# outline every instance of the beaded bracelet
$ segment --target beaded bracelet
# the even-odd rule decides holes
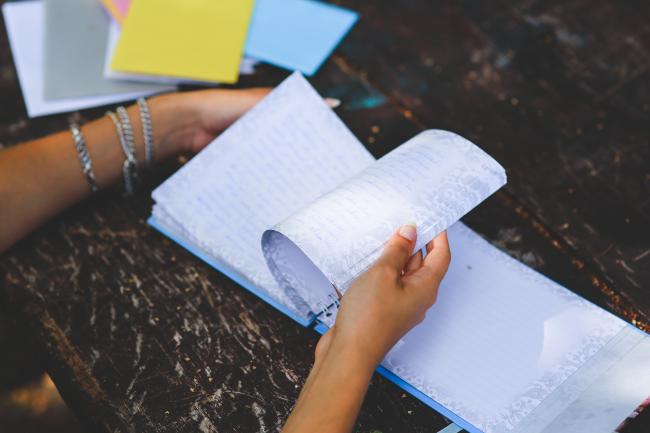
[[[125,155],[125,160],[123,164],[123,174],[125,191],[126,195],[132,195],[134,191],[134,185],[137,180],[137,161],[135,157],[134,151],[127,141],[124,129],[122,124],[115,113],[108,111],[106,114],[112,121],[114,123],[120,144]]]
[[[94,193],[98,190],[97,184],[92,165],[92,161],[88,151],[86,143],[78,125],[73,123],[70,128],[74,141],[75,146],[81,165],[84,174],[88,182],[91,192]]]

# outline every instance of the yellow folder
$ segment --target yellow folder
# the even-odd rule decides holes
[[[116,71],[140,74],[175,77],[193,80],[227,83],[235,83],[237,79],[250,19],[255,0],[133,0],[123,26],[121,35],[112,59],[111,68]]]

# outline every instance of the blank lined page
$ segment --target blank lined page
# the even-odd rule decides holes
[[[300,74],[293,74],[273,91],[268,96],[153,192],[155,202],[154,217],[209,255],[235,269],[255,286],[291,309],[295,306],[280,289],[268,270],[261,251],[260,240],[264,231],[363,169],[375,160]],[[304,317],[308,311],[300,311]]]
[[[425,320],[405,336],[383,361],[384,366],[485,433],[505,433],[512,429],[570,376],[626,326],[625,322],[580,297],[495,248],[461,223],[456,223],[448,231],[452,257],[450,268],[441,285],[437,302],[429,311]]]

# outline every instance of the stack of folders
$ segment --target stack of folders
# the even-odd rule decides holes
[[[313,75],[359,18],[355,12],[315,0],[236,0],[190,1],[167,0],[28,0],[4,3],[2,10],[28,116],[33,117],[110,104],[175,89],[181,83],[210,85],[235,83],[241,74],[251,74],[257,62],[265,62],[290,70],[297,70],[307,75]]]

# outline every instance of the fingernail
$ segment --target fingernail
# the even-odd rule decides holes
[[[325,101],[329,107],[333,109],[338,107],[339,105],[340,107],[341,102],[339,99],[327,97],[326,96]]]
[[[408,223],[410,224],[403,225],[399,230],[399,235],[408,240],[412,242],[416,240],[417,236],[416,227],[415,223]]]

